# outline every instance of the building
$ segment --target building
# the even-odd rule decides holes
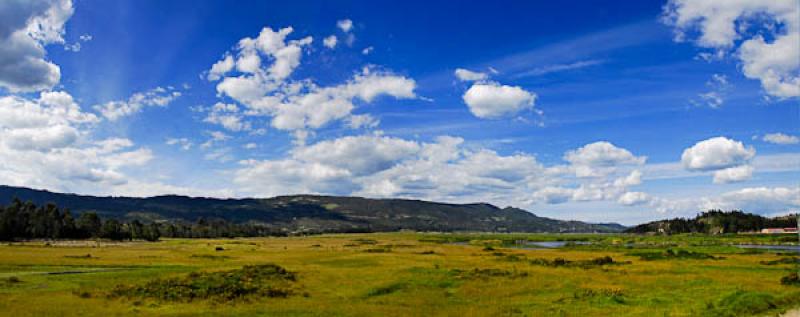
[[[798,228],[766,228],[761,230],[761,233],[768,234],[773,234],[792,233],[798,233]]]

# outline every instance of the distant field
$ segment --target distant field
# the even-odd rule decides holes
[[[797,268],[793,251],[742,249],[731,244],[787,244],[795,242],[791,236],[735,235],[717,237],[696,235],[661,237],[614,235],[466,235],[397,233],[330,235],[304,237],[200,240],[165,240],[157,243],[43,242],[4,244],[0,247],[0,316],[113,316],[117,315],[216,316],[545,316],[770,316],[800,306],[800,285],[781,285],[781,279]],[[520,240],[537,241],[582,241],[554,249],[513,245]]]

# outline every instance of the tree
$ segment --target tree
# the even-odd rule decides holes
[[[102,223],[99,217],[96,213],[92,212],[83,212],[80,216],[77,222],[77,227],[80,232],[80,235],[82,238],[97,237],[100,235],[100,231]]]
[[[144,240],[154,242],[154,241],[158,241],[160,237],[160,233],[158,224],[154,222],[153,222],[143,228],[142,237]]]
[[[100,237],[102,238],[119,241],[127,239],[130,239],[130,232],[124,231],[122,225],[118,220],[114,219],[107,219],[102,225],[100,232]]]
[[[146,239],[143,237],[144,233],[144,227],[142,223],[137,220],[134,220],[128,224],[132,238],[133,239]]]
[[[63,213],[61,221],[62,223],[61,238],[81,238],[78,234],[74,218],[68,209],[65,209],[64,213]]]

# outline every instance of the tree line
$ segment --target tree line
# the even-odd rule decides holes
[[[138,220],[123,221],[113,218],[104,219],[94,212],[83,212],[76,216],[67,209],[61,209],[53,204],[38,206],[31,202],[23,202],[15,198],[8,206],[0,206],[0,241],[9,241],[35,239],[108,239],[117,241],[136,240],[157,241],[160,237],[173,238],[221,238],[275,236],[286,236],[294,233],[280,227],[254,223],[239,224],[216,218],[209,219],[201,217],[192,222],[178,222],[156,221],[144,223]],[[302,233],[309,234],[352,232],[371,232],[361,227],[349,230],[325,230]]]
[[[713,210],[700,213],[694,219],[677,218],[652,222],[639,225],[628,229],[626,232],[635,233],[643,233],[654,232],[667,234],[690,233],[704,233],[713,234],[747,232],[756,232],[766,228],[784,228],[797,226],[796,217],[791,215],[782,217],[769,218],[736,210],[731,211]]]

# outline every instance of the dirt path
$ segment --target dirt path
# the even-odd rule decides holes
[[[788,311],[781,316],[783,317],[800,317],[800,308],[796,308]]]

